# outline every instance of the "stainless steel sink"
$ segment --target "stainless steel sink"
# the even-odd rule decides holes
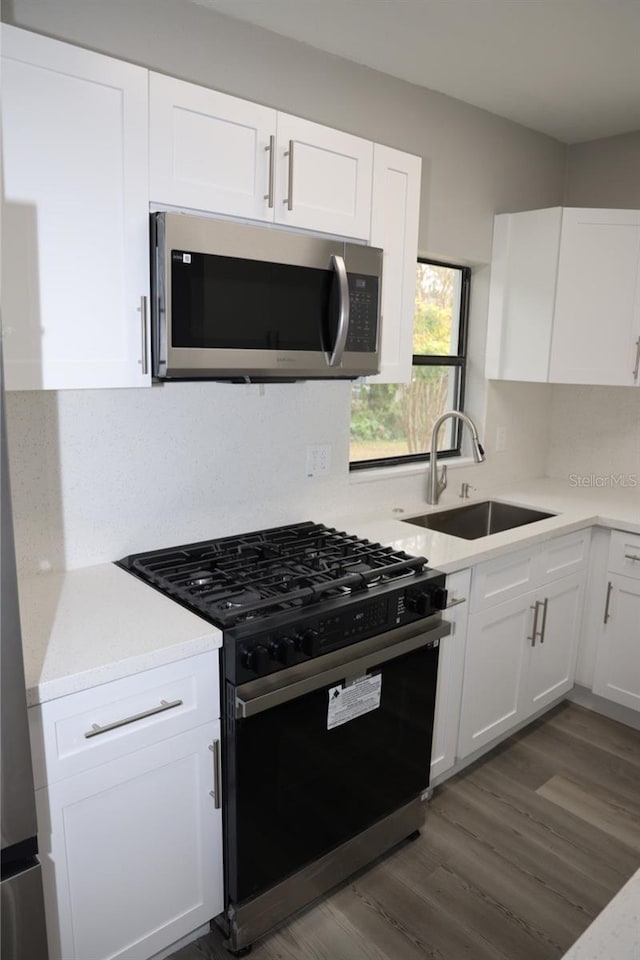
[[[469,540],[480,538],[551,517],[552,513],[490,500],[405,519],[403,522],[438,531],[448,535]]]

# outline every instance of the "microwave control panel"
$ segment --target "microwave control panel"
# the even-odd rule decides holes
[[[377,347],[378,320],[379,308],[379,277],[349,272],[348,276],[350,305],[349,316],[349,330],[346,343],[346,351],[361,352],[375,352]]]

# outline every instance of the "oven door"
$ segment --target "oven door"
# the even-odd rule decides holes
[[[428,786],[437,672],[439,638],[450,632],[450,624],[440,621],[427,630],[415,624],[369,640],[227,691],[229,705],[235,701],[235,714],[228,726],[226,758],[226,845],[227,903],[238,904],[273,886],[418,797]]]

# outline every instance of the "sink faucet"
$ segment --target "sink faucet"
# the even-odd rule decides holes
[[[466,414],[458,411],[449,411],[441,415],[434,423],[431,439],[430,456],[430,466],[428,482],[427,502],[434,505],[438,503],[439,497],[447,485],[447,466],[443,465],[439,477],[437,466],[437,441],[439,429],[447,419],[459,419],[468,426],[471,433],[473,457],[476,463],[484,461],[485,457],[484,450],[480,442],[475,424]]]

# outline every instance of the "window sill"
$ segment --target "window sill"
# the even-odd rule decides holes
[[[367,468],[349,471],[349,484],[357,484],[401,478],[414,475],[425,475],[430,467],[429,462],[398,464],[382,467]],[[462,467],[467,467],[475,463],[473,457],[454,457],[437,461],[439,466],[446,464],[449,471]]]

